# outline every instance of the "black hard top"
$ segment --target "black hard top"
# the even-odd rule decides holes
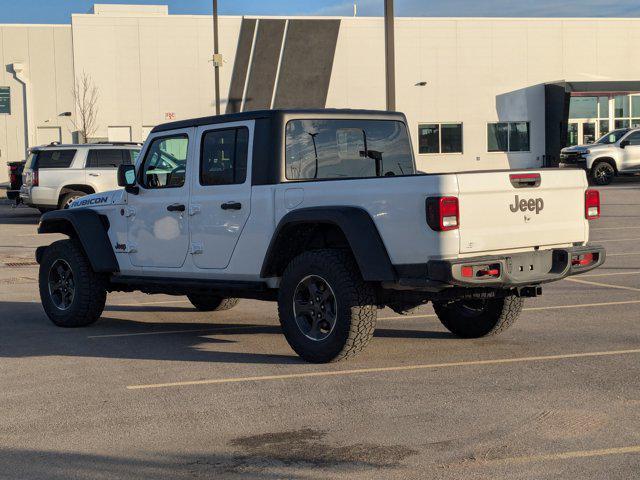
[[[216,124],[259,119],[265,118],[270,119],[287,115],[304,115],[306,116],[315,114],[322,115],[353,115],[354,117],[363,116],[374,116],[404,117],[402,113],[390,111],[358,109],[276,109],[274,110],[260,110],[226,114],[182,120],[161,124],[153,128],[152,133],[178,129]]]

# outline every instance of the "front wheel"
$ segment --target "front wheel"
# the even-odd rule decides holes
[[[287,267],[282,277],[279,293],[278,305],[279,315],[285,337],[295,352],[308,362],[323,363],[339,360],[353,356],[365,348],[373,336],[377,317],[377,310],[375,296],[371,286],[364,282],[357,266],[351,256],[346,252],[325,249],[306,252],[295,258]]]
[[[62,327],[79,327],[89,325],[98,320],[104,308],[106,300],[106,291],[103,278],[92,270],[91,266],[78,240],[69,239],[55,242],[46,248],[41,261],[39,275],[39,288],[42,305],[46,314],[55,325]]]
[[[610,184],[613,180],[615,176],[615,171],[614,167],[610,164],[606,162],[600,162],[593,167],[591,171],[591,177],[592,183],[596,184],[601,186]]]
[[[503,332],[513,324],[521,313],[523,306],[523,299],[514,295],[509,295],[501,298],[479,299],[463,299],[446,302],[434,302],[434,309],[441,323],[453,334],[463,338],[478,338],[486,336],[496,335]]]

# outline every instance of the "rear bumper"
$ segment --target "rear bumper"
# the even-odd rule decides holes
[[[569,276],[576,275],[595,269],[604,263],[606,256],[605,248],[595,245],[544,250],[506,255],[472,257],[450,260],[431,260],[425,264],[411,265],[395,265],[399,278],[394,288],[438,291],[455,286],[473,288],[481,287],[502,288],[512,288],[538,285],[562,279]],[[462,272],[464,266],[473,266],[484,265],[500,272],[495,276],[464,276]],[[576,256],[592,253],[594,261],[587,265],[576,265],[571,262]]]

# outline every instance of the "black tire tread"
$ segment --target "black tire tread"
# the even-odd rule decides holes
[[[103,277],[93,271],[81,245],[77,239],[67,239],[54,242],[46,249],[43,256],[39,274],[39,286],[40,294],[45,311],[52,322],[61,327],[80,327],[90,325],[99,319],[104,309],[107,294]],[[54,310],[50,311],[45,305],[44,297],[48,295],[48,269],[42,267],[49,264],[49,259],[53,257],[53,259],[60,258],[71,259],[80,267],[73,271],[76,283],[82,287],[76,290],[74,302],[79,301],[72,317],[60,314]]]
[[[502,304],[494,305],[493,311],[484,314],[483,318],[478,320],[486,323],[490,328],[486,329],[482,334],[477,334],[477,330],[468,329],[456,314],[456,311],[450,307],[450,303],[442,302],[434,302],[433,306],[436,314],[443,325],[450,331],[456,335],[465,338],[475,338],[493,336],[500,334],[512,326],[519,316],[522,311],[524,302],[522,298],[515,295],[509,295],[502,298],[498,298],[487,300],[491,302],[501,302]]]
[[[340,250],[326,249],[318,249],[305,252],[294,258],[289,264],[282,275],[285,279],[289,273],[301,264],[316,262],[320,263],[333,271],[334,276],[340,280],[332,288],[336,291],[341,292],[341,298],[349,307],[351,314],[349,334],[341,351],[329,361],[334,362],[353,357],[364,349],[372,339],[375,330],[377,318],[377,311],[375,295],[371,287],[362,278],[359,270],[352,256],[348,253]],[[307,360],[314,362],[323,362],[327,360],[310,357],[307,353],[299,351],[292,345],[298,354]],[[278,303],[279,317],[283,318],[285,314],[284,308],[289,307],[281,298]]]
[[[223,311],[228,310],[236,306],[239,302],[239,298],[226,298],[207,295],[193,294],[186,295],[189,300],[196,309],[200,311]]]

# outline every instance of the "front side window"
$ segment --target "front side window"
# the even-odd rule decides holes
[[[419,154],[440,153],[462,153],[462,123],[446,123],[436,124],[420,124],[418,128],[419,130]]]
[[[415,174],[411,146],[406,127],[403,122],[386,120],[342,120],[322,119],[320,120],[293,120],[288,122],[286,128],[286,177],[290,180],[311,180],[316,179],[376,177]]]
[[[530,151],[530,126],[529,122],[499,122],[497,123],[489,123],[487,128],[488,148],[488,152],[526,152]]]
[[[201,148],[200,185],[218,185],[241,184],[246,181],[247,167],[248,141],[249,133],[246,127],[219,130],[215,130],[204,133],[202,140]]]
[[[188,135],[174,135],[176,136],[161,137],[154,139],[150,145],[146,153],[140,175],[140,182],[144,187],[149,189],[182,187],[185,182],[188,145]]]
[[[75,149],[66,149],[64,150],[42,150],[38,152],[35,161],[36,165],[32,166],[39,168],[68,168],[73,161],[76,151]]]

